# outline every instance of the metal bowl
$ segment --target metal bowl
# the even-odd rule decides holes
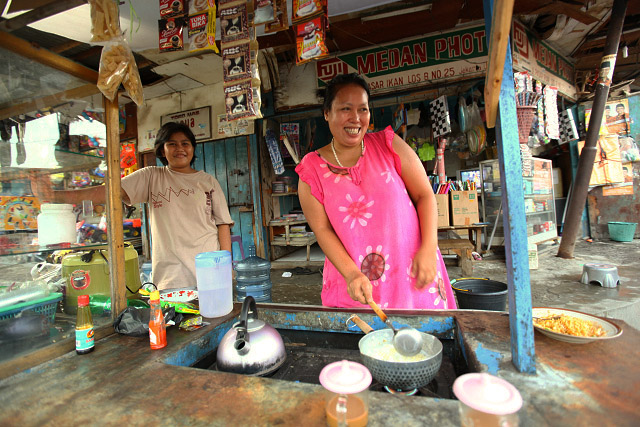
[[[370,371],[373,377],[380,383],[394,389],[401,390],[409,390],[426,386],[435,378],[441,366],[443,349],[443,345],[435,336],[421,332],[423,339],[423,346],[419,354],[410,358],[413,361],[392,361],[385,355],[380,355],[380,349],[385,347],[385,343],[393,343],[393,331],[389,329],[383,329],[369,333],[359,340],[359,348],[364,364]]]

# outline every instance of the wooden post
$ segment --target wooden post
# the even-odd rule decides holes
[[[105,121],[107,132],[106,160],[107,164],[106,187],[107,196],[108,234],[109,264],[111,288],[112,314],[113,320],[127,305],[126,297],[125,274],[124,241],[124,235],[122,221],[123,215],[121,191],[119,121],[119,113],[117,95],[113,102],[104,97],[105,115]]]
[[[519,372],[536,373],[535,360],[534,333],[532,321],[531,288],[528,261],[528,253],[526,219],[523,200],[524,201],[522,170],[518,131],[511,49],[507,42],[498,106],[496,134],[502,193],[503,220],[505,237],[511,345],[512,360]],[[499,15],[498,10],[501,6],[501,0],[484,0],[484,10],[487,41],[492,37],[492,26],[497,22],[491,18]],[[503,26],[506,21],[510,26],[511,18],[505,20],[503,15],[501,22]],[[504,35],[505,28],[500,28],[501,34]],[[495,46],[492,42],[488,46]],[[492,57],[491,50],[488,57]]]

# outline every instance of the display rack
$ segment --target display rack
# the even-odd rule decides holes
[[[523,175],[524,202],[527,228],[528,243],[537,244],[557,238],[557,230],[552,175],[552,161],[533,157],[533,166],[529,175]],[[492,245],[504,246],[504,234],[501,210],[501,184],[498,160],[488,160],[480,162],[482,185],[483,215],[484,221],[490,223],[493,235]]]

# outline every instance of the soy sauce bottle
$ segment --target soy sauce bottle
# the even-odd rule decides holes
[[[76,324],[76,350],[77,354],[86,354],[92,352],[94,349],[94,333],[92,317],[89,305],[89,295],[78,295],[78,306]]]

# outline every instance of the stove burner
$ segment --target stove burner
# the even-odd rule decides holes
[[[398,390],[391,388],[387,386],[384,386],[383,389],[389,393],[392,394],[402,395],[407,396],[412,396],[418,393],[419,390],[417,388],[408,391]]]

